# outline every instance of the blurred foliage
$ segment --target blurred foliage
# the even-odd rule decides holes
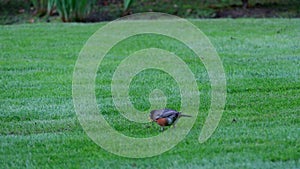
[[[31,0],[32,5],[34,6],[37,11],[35,11],[39,14],[37,15],[44,16],[42,15],[46,14],[47,10],[48,0],[35,0]],[[52,0],[49,0],[50,1]]]
[[[89,15],[92,10],[93,6],[96,4],[97,0],[83,0],[79,1],[75,0],[31,0],[31,2],[36,10],[37,10],[38,15],[41,16],[45,15],[46,13],[49,15],[52,13],[54,9],[56,9],[60,16],[63,22],[82,21],[84,20],[87,15]]]
[[[133,0],[124,0],[124,9],[127,10],[131,4]]]
[[[83,21],[88,14],[92,11],[92,9],[96,2],[96,0],[83,0],[79,1],[75,0],[56,0],[55,5],[56,3],[56,7],[59,13],[59,14],[64,22],[77,21]]]
[[[25,10],[23,9],[30,9],[30,4],[28,3],[24,3],[24,0],[0,0],[0,24],[8,24],[19,23],[28,18],[27,17],[25,14]]]
[[[0,0],[0,24],[7,24],[32,22],[61,22],[61,20],[65,22],[87,22],[110,21],[129,14],[144,12],[162,12],[186,18],[207,18],[230,17],[234,18],[241,17],[294,17],[300,17],[300,0],[248,0],[248,8],[243,8],[242,0],[205,0],[197,1],[175,0],[93,0],[83,0],[79,1],[75,0]]]

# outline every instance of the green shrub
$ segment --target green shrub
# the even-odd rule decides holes
[[[124,0],[124,10],[127,10],[130,6],[133,0]]]
[[[93,8],[97,1],[98,0],[79,0],[81,1],[75,0],[31,0],[31,4],[33,5],[37,12],[37,16],[51,15],[51,14],[55,8],[56,9],[60,16],[63,22],[84,21],[86,17],[90,14]],[[124,10],[128,9],[132,1],[133,0],[123,0],[124,6]]]
[[[83,21],[86,16],[91,12],[92,8],[96,2],[96,0],[83,0],[79,1],[75,0],[56,0],[56,8],[59,13],[61,17],[64,22],[79,21]]]
[[[79,21],[83,21],[85,18],[91,11],[93,7],[97,0],[79,0],[81,1],[75,0],[31,0],[32,5],[33,5],[37,12],[38,17],[39,16],[43,16],[46,14],[50,15],[54,9],[56,9],[60,16],[62,20],[62,21],[66,22]]]
[[[31,4],[32,4],[36,11],[36,14],[41,17],[42,16],[46,15],[47,14],[49,15],[54,8],[55,6],[55,1],[57,0],[31,0]]]

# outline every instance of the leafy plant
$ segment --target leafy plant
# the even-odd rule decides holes
[[[31,4],[32,4],[36,11],[36,14],[39,16],[50,15],[54,9],[56,4],[57,3],[55,2],[59,0],[31,0]]]
[[[47,7],[47,14],[50,15],[54,9],[56,4],[56,0],[48,0]]]
[[[56,9],[60,16],[63,22],[84,21],[84,20],[92,11],[97,1],[98,0],[80,0],[82,1],[74,0],[31,0],[31,4],[33,5],[36,10],[38,15],[41,16],[47,15],[51,15],[51,14],[55,8]],[[123,0],[124,6],[124,10],[128,9],[132,2],[132,0]]]
[[[55,8],[64,22],[78,21],[82,21],[91,11],[93,7],[97,0],[83,0],[79,1],[75,0],[31,0],[31,4],[33,5],[36,10],[36,12],[39,16],[50,15]]]
[[[49,0],[31,0],[31,2],[34,7],[36,11],[36,14],[40,16],[42,16],[46,14],[47,12],[47,1]]]
[[[79,21],[83,21],[83,20],[91,11],[93,7],[96,2],[96,0],[83,0],[79,1],[75,0],[56,0],[56,8],[58,11],[61,17],[64,22]]]
[[[124,10],[127,10],[130,6],[132,2],[132,0],[124,0]]]

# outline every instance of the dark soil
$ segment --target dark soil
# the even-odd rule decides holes
[[[232,8],[222,9],[216,12],[215,18],[232,18],[249,17],[258,18],[273,17],[277,17],[277,13],[275,10],[267,8],[256,8],[258,7],[248,8],[244,9],[240,7],[236,7]]]
[[[289,17],[287,18],[296,17],[300,17],[300,11],[299,13],[300,5],[300,4],[295,4],[296,6],[290,6],[273,3],[273,4],[264,5],[260,4],[256,4],[247,8],[243,8],[242,6],[234,6],[234,5],[229,8],[218,9],[216,12],[215,18],[238,18],[242,17],[261,18],[282,17]]]

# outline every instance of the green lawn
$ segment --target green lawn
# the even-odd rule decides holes
[[[72,79],[74,66],[81,49],[90,36],[104,24],[25,24],[0,27],[0,122],[0,168],[162,168],[300,168],[300,31],[300,19],[222,19],[220,20],[192,20],[210,39],[222,59],[226,74],[227,82],[227,98],[226,105],[222,119],[217,129],[210,139],[201,145],[198,141],[199,132],[204,122],[210,102],[210,87],[208,77],[202,63],[196,59],[190,51],[182,49],[181,44],[164,37],[146,35],[133,37],[113,48],[101,64],[96,81],[97,103],[104,108],[102,112],[111,125],[115,127],[118,131],[130,136],[147,137],[159,134],[159,127],[153,124],[143,124],[133,123],[121,117],[111,101],[110,84],[113,71],[123,58],[132,52],[148,47],[158,47],[174,51],[186,62],[195,75],[201,94],[200,113],[194,126],[186,138],[174,148],[158,156],[140,159],[133,159],[116,156],[100,148],[86,135],[77,119],[72,100]],[[153,89],[158,87],[165,92],[168,97],[168,108],[180,109],[180,101],[178,89],[175,82],[164,73],[156,70],[148,70],[140,73],[133,79],[130,91],[131,99],[137,109],[146,110],[150,107],[148,95]]]

